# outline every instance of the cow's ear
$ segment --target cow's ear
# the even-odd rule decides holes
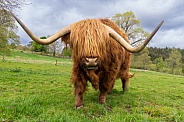
[[[70,33],[66,34],[65,35],[61,37],[61,42],[62,40],[65,44],[69,44],[70,46]]]

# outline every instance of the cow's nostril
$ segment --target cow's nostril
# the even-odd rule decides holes
[[[87,62],[89,62],[89,58],[85,58]]]
[[[85,58],[87,62],[92,63],[96,63],[98,59],[99,58]]]

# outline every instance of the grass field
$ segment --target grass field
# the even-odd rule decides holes
[[[12,52],[12,56],[5,57],[6,62],[0,62],[0,121],[9,122],[98,122],[165,122],[184,122],[184,77],[154,72],[137,70],[133,69],[130,71],[136,73],[135,77],[131,79],[130,89],[128,93],[122,94],[121,84],[120,80],[117,80],[112,94],[107,96],[107,103],[103,105],[97,104],[98,92],[93,89],[89,82],[88,90],[84,95],[84,100],[85,104],[83,108],[79,110],[74,109],[73,103],[74,103],[73,87],[70,81],[72,62],[70,59],[55,58],[32,54],[19,52]],[[58,61],[58,66],[54,65],[56,60]]]

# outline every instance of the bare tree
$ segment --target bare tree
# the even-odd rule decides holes
[[[60,55],[64,47],[63,41],[62,43],[61,40],[58,40],[54,42],[48,46],[48,52],[52,53],[53,57],[57,56],[56,55],[56,53],[60,53]]]
[[[22,9],[20,8],[24,5],[26,5],[25,0],[0,0],[0,8],[3,9],[7,10],[12,11],[16,9]]]

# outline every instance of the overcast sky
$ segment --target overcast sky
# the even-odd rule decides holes
[[[102,18],[111,17],[118,13],[124,13],[128,11],[133,11],[137,19],[141,20],[141,27],[148,32],[151,32],[162,20],[166,20],[161,28],[157,33],[149,44],[149,46],[156,47],[171,47],[184,48],[184,0],[42,0],[44,1],[38,0],[27,0],[27,3],[32,3],[23,7],[22,10],[19,10],[15,13],[23,22],[25,24],[31,29],[33,33],[37,35],[38,37],[43,36],[51,35],[56,32],[62,28],[80,20],[90,18]],[[18,34],[23,45],[27,45],[31,40],[19,25]]]

